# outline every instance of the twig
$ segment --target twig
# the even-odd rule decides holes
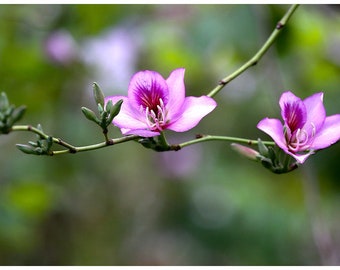
[[[263,56],[268,50],[274,42],[278,36],[281,31],[287,23],[288,21],[299,5],[295,4],[296,5],[292,5],[282,18],[277,24],[274,30],[270,36],[264,44],[254,56],[238,69],[228,76],[219,81],[219,84],[212,90],[206,96],[213,97],[230,82],[241,74],[250,67],[251,67],[257,64]]]

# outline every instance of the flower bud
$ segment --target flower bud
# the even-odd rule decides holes
[[[16,147],[21,151],[27,154],[33,154],[37,155],[37,152],[36,152],[35,148],[33,148],[30,146],[22,144],[16,144]]]
[[[26,110],[26,107],[25,106],[21,106],[19,107],[14,109],[11,115],[10,122],[11,122],[10,125],[12,125],[18,121],[22,118]]]
[[[113,119],[117,116],[120,111],[123,101],[124,100],[120,100],[113,105],[111,100],[110,99],[106,105],[106,111],[109,112],[109,116],[106,123],[107,125],[107,126],[112,123]]]
[[[251,148],[235,143],[232,143],[231,146],[233,150],[234,150],[241,155],[251,160],[258,161],[258,157],[260,156],[260,153]]]
[[[99,124],[100,122],[99,120],[93,111],[85,107],[82,107],[81,109],[84,115],[87,119],[96,123]]]
[[[103,109],[104,105],[104,95],[101,89],[98,84],[94,82],[93,85],[93,91],[94,97],[96,104],[100,104]]]
[[[5,92],[2,92],[0,95],[0,111],[5,111],[9,106],[9,102],[7,96]]]

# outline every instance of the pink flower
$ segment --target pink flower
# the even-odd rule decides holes
[[[185,68],[174,69],[166,80],[158,73],[154,71],[140,71],[133,76],[129,84],[127,96],[113,96],[105,98],[105,103],[112,99],[113,104],[122,98],[123,102],[120,112],[113,120],[113,124],[120,128],[124,135],[132,134],[144,137],[151,137],[159,135],[163,130],[167,129],[179,132],[184,132],[196,126],[202,118],[212,111],[217,105],[213,99],[207,96],[195,97],[185,97],[184,75]]]
[[[52,60],[59,64],[63,65],[67,65],[71,63],[76,60],[78,51],[77,50],[77,46],[75,41],[72,36],[68,31],[64,30],[59,30],[54,32],[50,35],[46,41],[45,45],[45,49],[48,57]]]
[[[337,142],[340,138],[340,114],[338,114],[326,117],[326,112],[323,103],[323,92],[317,93],[302,100],[289,91],[282,94],[279,102],[281,109],[281,114],[284,121],[283,126],[279,119],[265,118],[258,123],[257,127],[269,135],[282,150],[296,159],[300,164],[304,163],[307,158],[316,151],[328,147]]]

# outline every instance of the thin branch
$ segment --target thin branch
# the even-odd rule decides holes
[[[208,141],[221,141],[236,142],[245,144],[250,145],[257,145],[258,141],[257,140],[253,140],[242,138],[233,137],[225,136],[204,135],[197,135],[196,139],[185,142],[175,145],[171,145],[169,150],[177,151],[185,147],[195,144]],[[274,146],[275,144],[274,142],[270,141],[262,141],[262,143],[266,145],[270,145]]]
[[[141,137],[135,135],[131,135],[119,138],[112,139],[108,139],[104,142],[96,144],[84,146],[74,146],[64,141],[59,138],[53,137],[46,134],[41,130],[30,125],[14,125],[16,126],[12,126],[11,131],[27,131],[32,132],[38,135],[43,139],[47,139],[51,137],[53,142],[67,149],[61,150],[52,151],[48,154],[50,155],[54,155],[70,153],[75,153],[88,151],[103,148],[109,146],[118,144],[129,141],[137,139]]]
[[[118,138],[113,139],[109,139],[104,142],[99,143],[85,146],[74,146],[58,138],[53,137],[46,134],[41,130],[37,128],[33,127],[29,125],[16,125],[11,128],[11,131],[27,131],[32,132],[38,135],[43,139],[52,138],[53,143],[55,143],[67,149],[62,150],[58,150],[50,151],[46,155],[52,155],[69,154],[69,153],[73,154],[81,152],[89,151],[98,149],[114,145],[130,141],[139,139],[142,137],[135,135],[130,135]],[[208,141],[225,141],[241,143],[249,145],[257,145],[259,141],[242,138],[224,136],[204,135],[197,135],[196,139],[181,143],[182,144],[169,145],[166,140],[164,133],[159,136],[160,143],[159,141],[161,149],[162,147],[162,151],[177,151],[185,147],[195,144]],[[268,145],[275,145],[275,143],[271,141],[262,141],[263,144]]]
[[[230,82],[241,74],[246,70],[251,67],[257,64],[263,56],[268,50],[275,41],[279,34],[295,11],[299,5],[295,4],[296,5],[292,5],[282,18],[277,24],[276,27],[270,36],[264,44],[254,56],[238,69],[234,72],[228,76],[219,81],[219,84],[206,96],[212,97],[214,96]]]
[[[40,136],[40,138],[45,140],[52,139],[53,142],[65,148],[66,150],[50,151],[46,154],[53,155],[69,153],[75,153],[93,150],[133,140],[137,140],[141,137],[132,135],[114,139],[108,139],[106,130],[104,130],[105,142],[86,146],[76,147],[58,138],[53,137],[46,134],[41,130],[29,125],[14,125],[9,131],[30,131]],[[277,24],[275,29],[267,40],[257,53],[247,62],[233,73],[220,81],[218,86],[217,86],[207,95],[211,97],[215,96],[224,86],[237,77],[250,67],[256,65],[262,57],[272,45],[283,28],[299,5],[292,5],[282,18]],[[258,143],[256,140],[251,140],[239,138],[231,137],[219,136],[205,135],[190,141],[184,142],[177,145],[168,145],[163,133],[160,138],[162,144],[168,146],[168,149],[164,149],[165,151],[170,150],[179,150],[184,147],[201,142],[208,141],[218,140],[236,142],[245,143],[250,145],[254,145]],[[270,145],[274,145],[274,142],[262,142],[265,144]]]
[[[107,141],[96,144],[86,146],[82,146],[74,147],[74,151],[70,152],[72,151],[70,149],[64,150],[53,151],[52,154],[53,155],[82,152],[94,150],[106,147],[111,146],[122,143],[127,142],[133,140],[139,139],[141,137],[134,135],[131,135],[123,137],[114,139],[108,139]]]

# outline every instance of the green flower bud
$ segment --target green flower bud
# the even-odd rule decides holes
[[[85,117],[89,120],[94,122],[98,124],[100,124],[100,121],[93,111],[85,107],[82,107],[81,109]]]
[[[25,106],[21,106],[19,107],[14,109],[11,115],[10,120],[10,124],[11,126],[16,122],[20,120],[23,116],[26,110],[26,107]]]
[[[97,104],[99,105],[97,106],[99,114],[102,115],[104,111],[104,109],[102,105],[101,104]]]
[[[33,154],[37,155],[36,149],[35,149],[30,146],[22,144],[16,144],[16,147],[21,151],[27,154]]]
[[[111,124],[113,119],[117,116],[120,111],[123,101],[124,100],[120,100],[113,105],[111,100],[110,99],[106,105],[106,111],[110,112],[109,113],[109,116],[106,122],[106,124],[107,126]]]
[[[5,111],[9,106],[9,102],[7,96],[5,92],[2,92],[0,95],[0,111]]]
[[[103,109],[104,105],[104,95],[101,89],[98,84],[94,82],[93,85],[93,91],[94,97],[96,104],[100,104],[102,107]]]

